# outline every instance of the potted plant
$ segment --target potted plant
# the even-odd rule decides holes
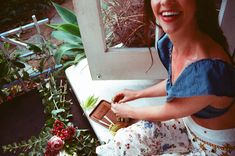
[[[44,107],[44,111],[46,118],[45,123],[40,133],[37,137],[33,136],[28,140],[22,140],[21,142],[9,144],[2,147],[5,152],[15,152],[21,150],[22,155],[38,155],[55,156],[60,154],[67,155],[73,155],[90,156],[95,155],[95,149],[99,144],[98,140],[94,138],[90,135],[89,131],[85,129],[78,129],[71,121],[72,116],[73,116],[70,112],[71,106],[72,104],[71,99],[67,98],[68,88],[66,82],[62,81],[56,84],[56,81],[51,74],[50,77],[43,82],[45,83],[40,83],[39,88],[39,92],[41,96]]]
[[[65,23],[59,24],[53,24],[47,25],[50,27],[54,29],[54,30],[51,35],[53,37],[60,41],[62,41],[62,43],[57,50],[54,55],[57,64],[58,64],[62,63],[64,68],[65,68],[71,65],[76,64],[81,60],[86,57],[85,55],[84,48],[82,43],[81,36],[79,28],[75,14],[70,10],[63,7],[55,3],[53,3],[54,6],[58,13]]]

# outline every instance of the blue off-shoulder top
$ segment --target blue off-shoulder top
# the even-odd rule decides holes
[[[213,95],[220,96],[235,97],[235,70],[234,66],[222,60],[216,59],[211,59],[211,58],[199,60],[188,65],[181,73],[178,77],[176,81],[172,85],[171,74],[172,76],[171,65],[171,54],[173,45],[167,35],[165,34],[158,40],[157,44],[158,52],[160,59],[168,72],[168,78],[166,86],[167,96],[167,100],[168,102],[176,98],[190,97],[194,96]],[[209,105],[209,106],[203,109],[195,114],[194,115],[201,118],[211,118],[219,116],[225,113],[231,107],[235,100],[228,107],[223,109],[215,108]]]

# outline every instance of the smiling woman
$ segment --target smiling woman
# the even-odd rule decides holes
[[[88,62],[92,78],[92,79],[97,80],[109,80],[138,79],[149,79],[153,80],[160,79],[165,79],[167,76],[166,72],[160,61],[155,49],[151,48],[153,56],[153,64],[151,67],[151,58],[148,47],[134,48],[129,48],[125,47],[121,48],[110,48],[110,46],[106,44],[107,42],[105,32],[105,26],[103,20],[102,5],[101,7],[102,1],[111,3],[114,0],[82,0],[78,1],[74,0],[74,7],[77,14],[79,26]],[[231,3],[235,3],[231,0],[222,0],[222,7],[220,12],[220,16],[221,25],[227,37],[230,46],[230,50],[233,49],[235,40],[233,39],[234,37],[231,32],[235,31],[235,29],[232,28],[233,26],[231,18],[233,18],[231,13],[229,13],[233,8]],[[117,8],[121,7],[118,5],[113,5]],[[121,33],[125,33],[124,31],[120,31]],[[135,18],[132,19],[136,22]],[[118,20],[121,17],[117,17]],[[158,29],[156,33],[158,35]],[[123,23],[125,24],[122,17]],[[151,7],[149,9],[151,12]],[[131,25],[128,24],[124,26]]]
[[[103,156],[110,155],[159,155],[173,153],[177,153],[181,155],[235,155],[235,120],[235,109],[234,105],[235,101],[235,71],[234,64],[228,51],[228,44],[219,25],[215,2],[214,0],[151,0],[152,13],[155,17],[165,34],[157,41],[157,46],[160,59],[168,72],[168,78],[161,82],[151,87],[140,90],[124,90],[117,93],[114,99],[120,99],[114,101],[111,108],[118,117],[132,118],[140,121],[126,128],[120,129],[116,134],[113,140],[108,143],[97,148],[97,153]],[[160,96],[166,96],[166,102],[162,105],[157,105],[149,107],[134,108],[127,103],[141,98],[158,97]],[[144,2],[150,5],[150,0]]]
[[[166,2],[160,1],[151,1],[153,12],[159,23],[163,29],[164,32],[169,33],[170,33],[174,32],[178,30],[178,27],[183,27],[181,26],[188,25],[195,26],[196,19],[194,13],[196,8],[195,4],[196,5],[195,1],[180,1],[177,3],[176,1],[172,1],[166,4],[163,4]],[[188,29],[194,29],[196,28],[188,27]],[[186,2],[187,6],[185,4]],[[175,7],[170,7],[173,6]]]

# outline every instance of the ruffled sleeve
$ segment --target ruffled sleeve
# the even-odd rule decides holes
[[[169,38],[165,33],[157,42],[156,48],[157,46],[159,56],[162,63],[169,73],[169,66],[171,51],[173,45],[170,40]]]
[[[195,62],[186,67],[175,82],[176,83],[172,84],[170,79],[167,88],[167,101],[170,101],[175,98],[196,96],[209,95],[235,97],[235,69],[232,65],[225,62],[221,60],[211,59],[204,59]]]

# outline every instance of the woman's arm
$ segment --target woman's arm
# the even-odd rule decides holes
[[[164,80],[157,84],[148,88],[138,91],[137,97],[140,98],[149,97],[153,97],[166,96],[166,84],[167,80],[168,79]]]
[[[144,107],[138,108],[130,107],[127,103],[121,104],[112,104],[112,109],[117,115],[118,116],[123,117],[127,117],[135,119],[143,120],[156,121],[163,121],[171,119],[181,118],[184,117],[189,116],[199,111],[207,106],[212,102],[213,98],[213,96],[200,96],[202,97],[198,97],[182,98],[176,99],[171,102],[168,102],[162,105],[148,107]]]
[[[163,80],[163,81],[155,85],[145,89],[141,90],[132,90],[126,89],[118,93],[114,96],[113,101],[115,103],[122,103],[130,101],[141,98],[148,97],[154,97],[165,96],[166,94],[166,84],[167,80]]]

